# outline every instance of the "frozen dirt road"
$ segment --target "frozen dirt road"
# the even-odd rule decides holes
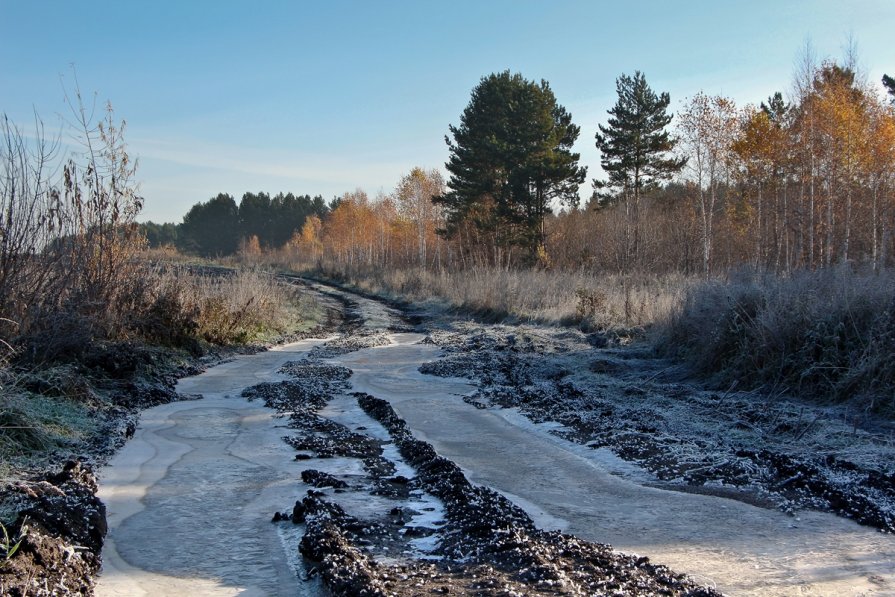
[[[352,369],[351,388],[388,401],[416,436],[431,443],[439,454],[457,463],[472,481],[489,486],[514,500],[543,528],[556,529],[644,556],[730,595],[895,595],[895,538],[830,514],[802,511],[796,517],[723,498],[669,491],[647,485],[648,477],[602,450],[592,450],[552,436],[547,425],[534,425],[512,409],[478,409],[461,399],[475,387],[466,380],[425,376],[418,371],[419,364],[439,358],[440,349],[414,333],[392,333],[387,344],[335,355],[326,361]],[[139,430],[101,476],[100,496],[108,505],[110,533],[96,595],[298,595],[319,593],[319,585],[301,581],[297,552],[301,526],[270,525],[270,515],[306,493],[292,449],[282,442],[284,420],[274,418],[273,411],[239,397],[241,390],[258,382],[282,379],[277,369],[286,361],[302,358],[315,343],[307,341],[258,355],[242,356],[180,383],[178,392],[203,395],[201,400],[173,403],[144,411]],[[367,421],[354,400],[343,395],[320,413],[344,421]],[[353,296],[369,325],[381,331],[389,325],[389,314],[377,303]],[[333,460],[314,459],[307,463],[323,469]]]

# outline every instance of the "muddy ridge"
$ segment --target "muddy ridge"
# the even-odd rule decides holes
[[[93,593],[94,578],[101,565],[101,552],[106,531],[105,505],[96,497],[97,486],[96,479],[90,470],[75,461],[68,461],[58,473],[51,473],[30,481],[17,483],[12,487],[13,499],[21,508],[15,523],[7,531],[13,536],[21,538],[16,554],[1,566],[0,594],[12,597],[24,597],[28,595],[89,595]]]
[[[363,411],[385,428],[392,441],[377,440],[322,417],[316,411],[326,406],[317,391],[289,391],[294,381],[250,387],[243,394],[262,398],[284,414],[290,414],[290,427],[303,433],[285,438],[293,447],[312,458],[352,457],[362,460],[367,479],[345,478],[314,469],[303,470],[301,478],[314,488],[290,510],[273,513],[273,522],[307,525],[299,550],[314,565],[309,574],[319,574],[329,589],[339,595],[417,595],[421,593],[495,595],[535,594],[720,595],[644,557],[623,555],[606,546],[585,541],[562,533],[539,531],[528,515],[502,495],[485,487],[473,485],[453,462],[438,455],[431,445],[415,438],[387,401],[362,393],[351,393]],[[393,503],[387,514],[363,519],[351,515],[326,495],[338,496],[348,490],[388,497]],[[413,490],[426,491],[444,504],[444,519],[429,527],[407,525],[416,513],[405,501]],[[335,393],[341,390],[342,369],[332,368],[330,375],[316,375],[313,360],[286,364],[282,369],[319,388],[322,384]],[[416,474],[409,478],[395,474],[395,468],[381,466],[384,444],[393,443]],[[424,554],[415,553],[407,541],[420,537],[436,537],[436,546]]]
[[[419,371],[432,375],[469,378],[478,384],[478,391],[465,399],[476,408],[516,408],[534,423],[555,422],[562,426],[551,433],[594,449],[605,448],[653,473],[659,487],[723,496],[788,512],[810,509],[834,513],[886,532],[895,532],[895,476],[889,443],[884,432],[861,429],[845,408],[828,408],[779,397],[771,399],[744,392],[718,393],[674,379],[675,365],[633,348],[587,351],[594,339],[574,331],[460,325],[449,331],[435,331],[427,339],[444,349],[445,358],[423,365]]]

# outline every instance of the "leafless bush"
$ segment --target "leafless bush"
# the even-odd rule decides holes
[[[133,221],[143,204],[136,193],[135,166],[127,154],[123,138],[124,123],[116,124],[110,105],[102,121],[95,123],[76,88],[72,106],[74,137],[82,144],[82,151],[71,153],[64,161],[58,160],[59,141],[49,139],[39,118],[32,138],[4,117],[0,123],[0,265],[0,313],[6,320],[0,327],[0,340],[28,349],[22,356],[51,360],[78,348],[75,344],[96,337],[115,337],[126,326],[129,287],[136,277],[135,253],[142,244]]]
[[[17,334],[29,306],[39,304],[53,285],[53,264],[47,262],[52,256],[40,255],[56,235],[54,216],[54,187],[50,181],[52,164],[58,152],[58,141],[48,139],[41,121],[36,118],[34,139],[32,143],[24,132],[3,115],[0,124],[1,143],[0,148],[0,239],[0,315],[6,316],[0,321],[1,338],[7,341]]]

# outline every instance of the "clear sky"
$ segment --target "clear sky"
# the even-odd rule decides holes
[[[615,77],[641,69],[654,89],[671,93],[673,109],[697,91],[730,96],[740,104],[759,102],[777,90],[788,91],[795,60],[809,38],[820,58],[840,58],[850,35],[857,41],[861,64],[872,81],[895,71],[895,0],[615,1],[580,0],[323,1],[0,0],[0,110],[18,124],[29,125],[36,109],[50,127],[65,110],[62,85],[71,86],[71,65],[75,65],[82,90],[112,102],[118,117],[126,119],[129,151],[140,159],[139,177],[146,204],[141,220],[179,221],[191,205],[225,191],[239,198],[245,191],[290,192],[331,197],[359,187],[372,194],[391,191],[400,177],[415,166],[442,168],[448,156],[443,137],[468,103],[470,91],[485,74],[509,69],[531,79],[546,79],[582,130],[577,147],[591,177],[600,175],[593,136],[615,99]]]

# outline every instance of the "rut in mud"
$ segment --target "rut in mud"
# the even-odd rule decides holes
[[[708,465],[728,456],[714,437],[691,438],[705,394],[663,377],[666,365],[640,359],[647,374],[636,375],[639,364],[615,349],[593,350],[592,339],[575,331],[531,326],[489,326],[460,321],[433,323],[426,334],[412,333],[396,312],[374,301],[318,286],[353,312],[345,333],[326,342],[310,342],[235,360],[182,383],[179,391],[205,397],[147,412],[136,438],[119,456],[134,447],[140,477],[114,479],[114,473],[104,475],[112,540],[98,594],[147,594],[176,590],[203,595],[315,593],[322,582],[338,593],[415,594],[421,591],[454,594],[711,594],[712,588],[735,594],[882,594],[892,590],[893,538],[834,515],[804,510],[812,491],[786,492],[809,484],[792,481],[775,492],[770,475],[758,472],[737,485]],[[178,513],[176,539],[152,548],[143,532],[168,520],[164,508]],[[881,448],[858,442],[846,458],[871,467]],[[711,425],[734,412],[731,405],[748,397],[724,396]],[[739,431],[738,438],[759,453],[759,444]],[[888,512],[884,498],[870,496],[881,514]],[[677,389],[656,399],[656,384]],[[182,493],[195,508],[191,513],[179,499]],[[231,472],[223,477],[213,472],[220,464]],[[203,432],[179,426],[198,424]]]

